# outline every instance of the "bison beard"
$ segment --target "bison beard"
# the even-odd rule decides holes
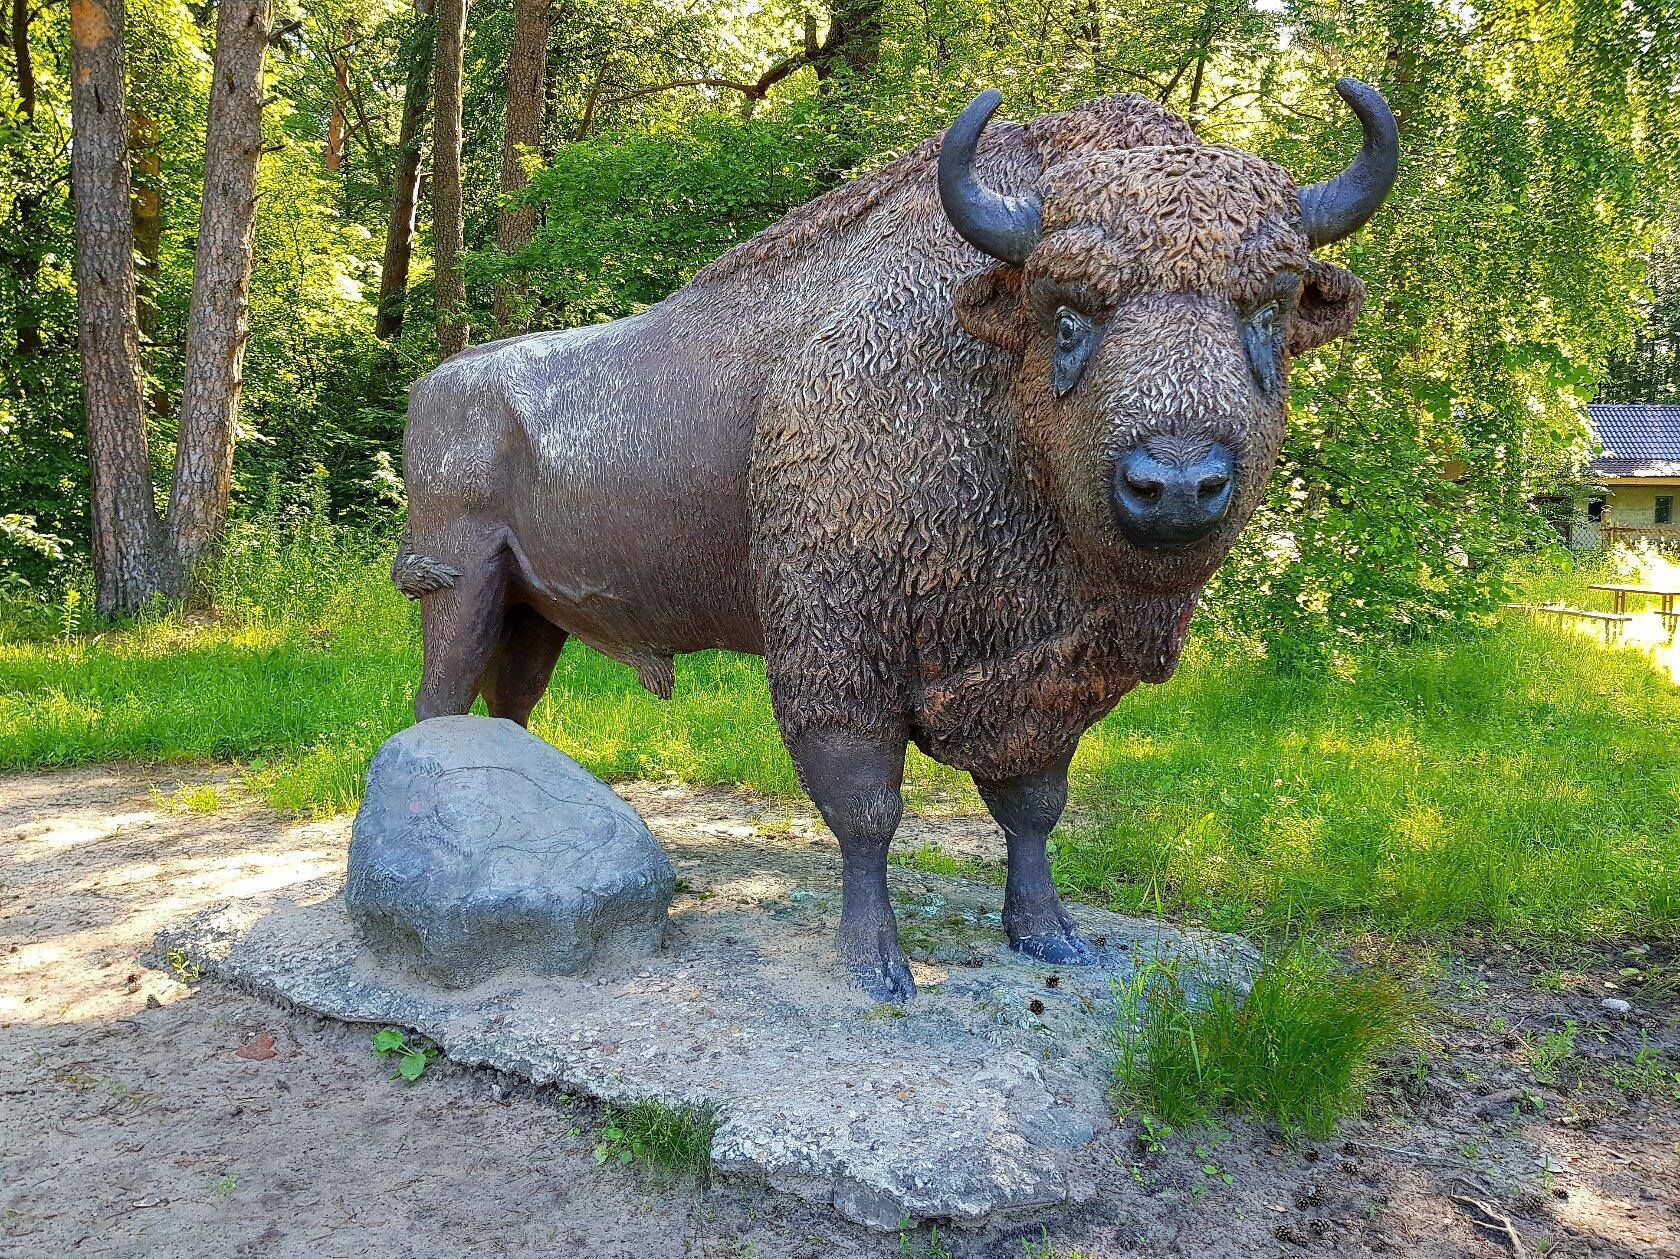
[[[844,876],[839,952],[873,998],[903,1001],[914,992],[887,896],[886,853],[898,823],[906,744],[971,773],[1008,843],[1004,929],[1016,949],[1057,966],[1096,960],[1056,897],[1044,845],[1065,804],[1067,767],[1081,735],[1135,685],[1172,676],[1198,594],[1260,502],[1284,433],[1290,357],[1346,333],[1361,307],[1360,281],[1310,254],[1368,220],[1395,177],[1393,118],[1371,88],[1337,84],[1365,128],[1364,151],[1338,179],[1299,191],[1283,170],[1239,150],[1199,144],[1185,122],[1139,96],[1116,96],[1020,124],[987,126],[997,94],[981,96],[949,130],[878,172],[820,197],[722,258],[661,304],[612,325],[512,338],[458,354],[414,386],[404,451],[411,523],[392,576],[421,606],[425,662],[416,718],[465,712],[481,692],[492,714],[526,722],[569,635],[633,666],[648,689],[669,695],[673,654],[716,647],[765,654],[775,716],[802,782],[840,842]]]

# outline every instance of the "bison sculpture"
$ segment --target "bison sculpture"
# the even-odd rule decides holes
[[[481,692],[491,714],[526,722],[570,636],[633,667],[648,690],[669,697],[674,654],[716,648],[764,654],[776,719],[801,781],[839,841],[844,876],[838,951],[861,987],[881,1001],[914,994],[888,897],[887,853],[900,817],[906,744],[969,773],[1008,842],[1002,925],[1016,950],[1058,966],[1096,960],[1057,897],[1044,846],[1065,805],[1067,768],[1081,735],[1134,686],[1172,675],[1198,595],[1260,502],[1285,430],[1290,358],[1348,332],[1362,306],[1362,282],[1312,252],[1355,231],[1379,208],[1397,173],[1395,119],[1376,90],[1346,78],[1336,88],[1363,125],[1363,149],[1339,176],[1301,189],[1281,167],[1235,148],[1201,143],[1184,120],[1138,95],[1118,95],[1020,123],[987,126],[1001,98],[984,92],[946,130],[893,163],[815,199],[717,260],[662,303],[610,324],[503,339],[456,355],[414,385],[404,448],[410,522],[392,572],[398,588],[420,601],[425,658],[415,717],[465,713]]]

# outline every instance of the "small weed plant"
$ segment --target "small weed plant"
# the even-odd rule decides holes
[[[1058,1259],[1057,1251],[1049,1238],[1047,1228],[1042,1228],[1039,1239],[1028,1237],[1020,1239],[1024,1259]],[[1084,1255],[1078,1250],[1066,1251],[1065,1259],[1085,1259]]]
[[[410,1038],[403,1030],[393,1027],[386,1027],[373,1034],[373,1051],[382,1058],[397,1055],[397,1067],[390,1077],[412,1083],[423,1075],[430,1063],[440,1052],[437,1046],[422,1037]]]
[[[1563,1028],[1547,1033],[1531,1046],[1529,1053],[1529,1063],[1531,1072],[1536,1082],[1547,1085],[1556,1085],[1564,1068],[1575,1053],[1575,1042],[1578,1026],[1574,1020],[1568,1020]]]
[[[1630,1061],[1612,1063],[1607,1072],[1610,1082],[1627,1093],[1674,1100],[1680,1103],[1680,1071],[1675,1071],[1665,1064],[1661,1050],[1650,1044],[1647,1034],[1641,1031],[1640,1043]]]
[[[709,1179],[711,1141],[717,1123],[712,1107],[688,1105],[672,1106],[650,1099],[608,1107],[593,1156],[599,1165],[612,1161],[625,1165],[638,1163],[688,1175],[704,1185]]]
[[[953,1259],[947,1237],[942,1235],[937,1225],[931,1225],[925,1246],[918,1248],[916,1242],[918,1229],[908,1216],[901,1217],[898,1230],[899,1252],[901,1259]]]
[[[1146,1132],[1162,1132],[1155,1122],[1178,1126],[1208,1122],[1218,1110],[1237,1110],[1272,1119],[1287,1131],[1321,1137],[1330,1134],[1339,1119],[1359,1111],[1382,1054],[1408,1038],[1416,1015],[1415,1001],[1400,980],[1378,970],[1347,971],[1322,950],[1299,944],[1274,957],[1261,971],[1246,999],[1232,988],[1216,988],[1193,1002],[1171,964],[1153,964],[1117,991],[1115,1081],[1120,1097],[1153,1115]]]
[[[213,814],[221,807],[222,801],[220,794],[214,784],[205,783],[194,785],[181,784],[174,792],[166,794],[153,787],[150,793],[154,804],[164,812],[172,814]]]
[[[202,977],[201,967],[197,961],[188,959],[185,953],[179,950],[170,950],[166,956],[166,962],[178,983],[188,986],[198,983]]]

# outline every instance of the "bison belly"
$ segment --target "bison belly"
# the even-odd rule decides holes
[[[720,648],[762,651],[750,569],[746,481],[757,395],[754,382],[661,306],[639,315],[601,326],[525,336],[477,347],[444,363],[414,387],[405,446],[405,475],[410,497],[410,550],[447,550],[452,537],[503,535],[513,568],[513,594],[583,641],[620,657]]]

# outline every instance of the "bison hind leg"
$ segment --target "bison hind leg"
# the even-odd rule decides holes
[[[405,546],[394,571],[412,571],[411,559],[425,559],[435,575],[445,569],[451,574],[447,581],[415,594],[420,607],[423,648],[423,677],[414,703],[416,720],[468,713],[503,633],[509,586],[508,560],[503,529],[481,525],[457,528],[453,536],[412,550]]]
[[[522,726],[528,725],[530,714],[545,693],[567,638],[567,633],[525,604],[515,604],[504,617],[501,637],[484,675],[482,686],[489,715],[515,721]]]

